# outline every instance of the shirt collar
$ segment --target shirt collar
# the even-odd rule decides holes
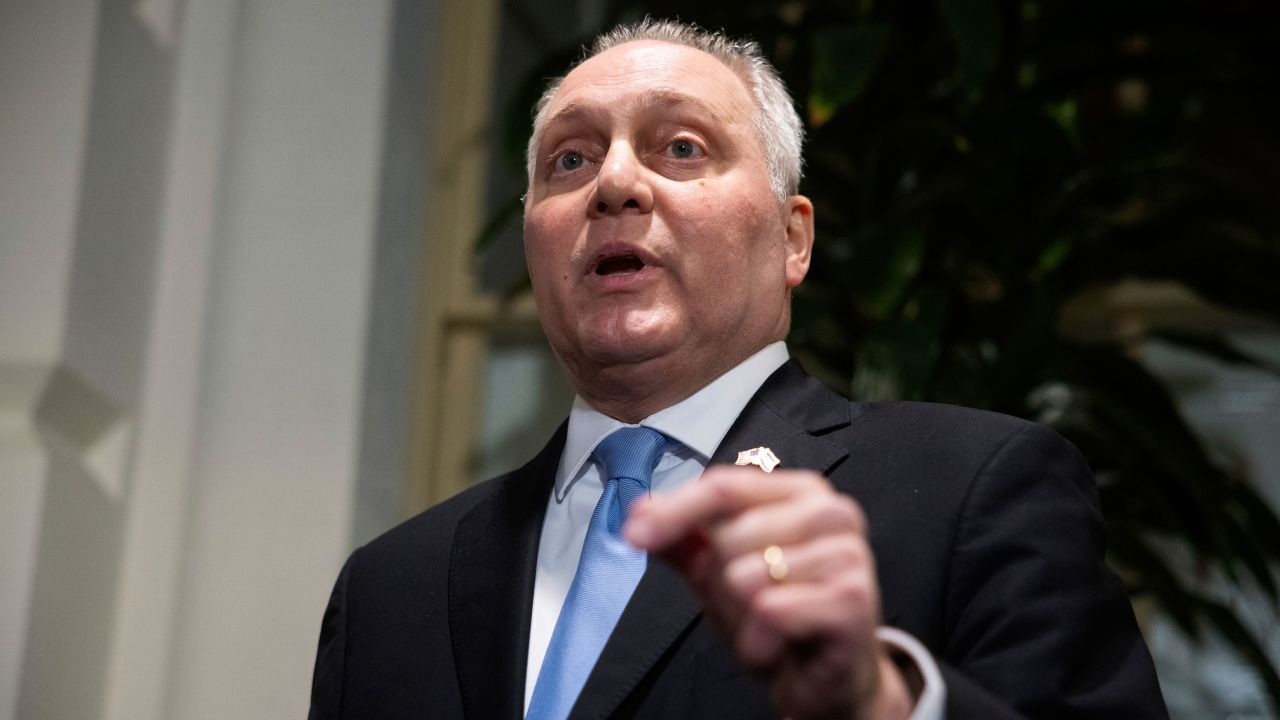
[[[788,360],[789,354],[785,342],[779,341],[766,346],[689,397],[642,420],[639,424],[659,431],[695,452],[706,464],[750,399],[770,375]],[[565,446],[556,475],[556,497],[562,500],[599,441],[617,429],[628,425],[594,409],[579,396],[575,400],[570,414]]]

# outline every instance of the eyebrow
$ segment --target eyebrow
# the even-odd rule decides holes
[[[712,122],[722,124],[726,122],[724,113],[703,99],[676,90],[664,89],[646,90],[637,101],[640,112],[668,109],[680,106],[691,105],[707,115]],[[571,102],[547,120],[543,128],[549,127],[556,123],[569,122],[600,115],[606,110],[599,105]]]

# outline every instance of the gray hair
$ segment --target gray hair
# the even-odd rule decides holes
[[[763,143],[772,189],[779,200],[797,192],[802,175],[802,157],[803,127],[789,92],[776,70],[764,56],[758,43],[750,40],[735,40],[718,31],[708,31],[696,25],[666,20],[655,20],[647,17],[638,23],[618,26],[598,36],[575,66],[605,51],[628,42],[648,40],[690,47],[712,55],[739,76],[751,91],[756,107],[754,123]],[[564,80],[564,75],[551,80],[536,106],[533,130],[526,152],[527,178],[531,183],[536,169],[537,148],[546,120],[547,107]]]

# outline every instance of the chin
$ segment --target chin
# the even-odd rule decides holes
[[[606,368],[614,366],[636,365],[664,356],[675,350],[678,345],[674,333],[647,333],[612,333],[594,334],[580,338],[580,347],[583,356],[596,366]]]
[[[661,348],[656,348],[647,343],[589,342],[583,345],[583,353],[595,366],[602,367],[636,365],[660,357],[664,354]]]
[[[672,323],[671,314],[624,312],[598,315],[579,326],[578,345],[585,356],[598,366],[638,364],[662,356],[676,349],[682,336],[681,323]]]

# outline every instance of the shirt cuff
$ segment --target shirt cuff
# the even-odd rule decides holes
[[[922,681],[921,692],[915,703],[910,720],[945,720],[946,686],[936,662],[929,651],[919,641],[909,634],[896,628],[881,626],[876,631],[876,638],[914,664]]]

